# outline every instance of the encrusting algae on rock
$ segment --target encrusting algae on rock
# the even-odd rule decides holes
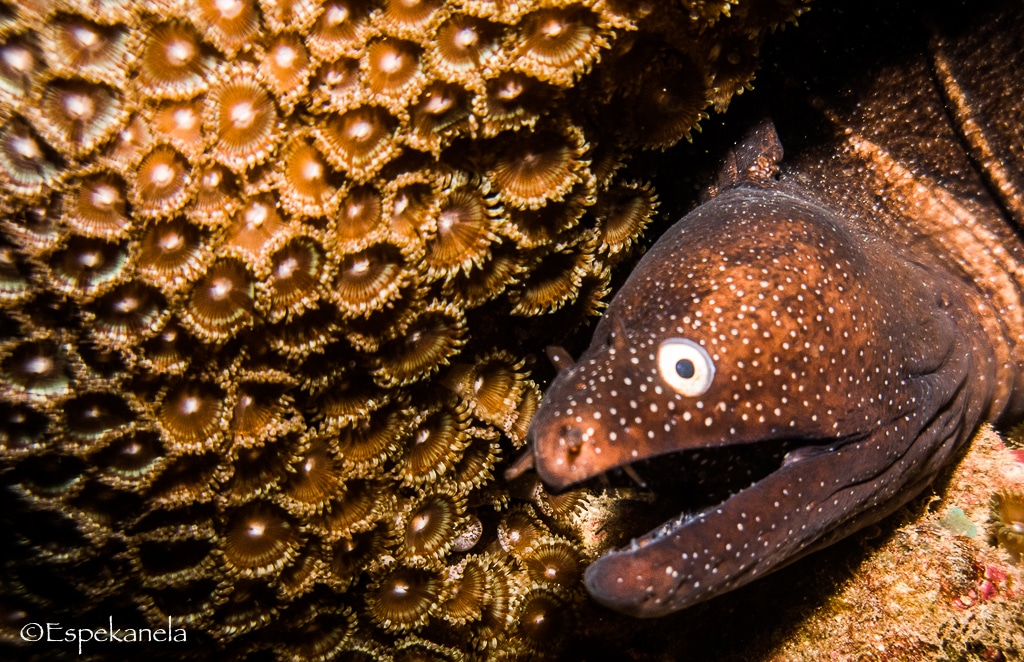
[[[630,156],[686,139],[710,107],[720,110],[750,82],[763,36],[803,12],[802,0],[703,2],[419,0],[155,0],[151,2],[42,0],[0,4],[0,451],[4,486],[3,518],[15,545],[3,565],[3,641],[13,655],[51,659],[68,646],[26,643],[17,633],[24,623],[54,619],[86,627],[115,613],[127,628],[168,623],[227,659],[475,659],[555,656],[582,594],[576,578],[593,550],[577,536],[587,495],[512,494],[496,478],[499,464],[522,446],[541,392],[529,373],[536,349],[601,310],[615,265],[627,257],[658,206],[653,187],[628,175]],[[533,320],[517,333],[503,323],[510,316]],[[179,659],[189,653],[164,647],[150,652]]]

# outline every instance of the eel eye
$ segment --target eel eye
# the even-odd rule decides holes
[[[715,375],[715,366],[708,352],[696,342],[680,338],[671,338],[663,341],[658,348],[658,369],[662,379],[674,390],[681,395],[691,397],[700,395],[707,391]]]

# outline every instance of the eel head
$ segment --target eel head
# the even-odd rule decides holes
[[[609,607],[635,616],[656,616],[675,611],[745,584],[890,513],[930,482],[967,433],[962,422],[972,400],[965,387],[971,364],[969,341],[959,331],[964,300],[928,267],[893,253],[894,248],[850,229],[829,210],[782,187],[739,187],[716,196],[683,219],[653,246],[612,301],[589,347],[575,364],[566,357],[530,427],[535,467],[544,483],[556,490],[595,479],[616,480],[623,472],[649,484],[670,518],[621,549],[607,552],[589,567],[584,578],[592,598]]]

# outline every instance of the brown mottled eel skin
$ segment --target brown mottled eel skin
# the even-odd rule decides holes
[[[965,5],[963,13],[978,25],[951,38],[946,27],[932,27],[923,53],[877,67],[850,94],[839,92],[814,104],[829,133],[826,140],[807,140],[785,159],[772,123],[761,123],[732,152],[708,200],[668,230],[639,263],[597,326],[592,343],[575,364],[564,350],[551,351],[559,372],[531,426],[535,468],[546,485],[558,490],[610,472],[651,481],[656,494],[680,497],[682,514],[594,562],[585,572],[586,587],[595,601],[626,614],[649,617],[671,613],[743,585],[889,514],[923,489],[954,459],[982,421],[1007,422],[1024,414],[1024,173],[1024,8],[1018,3]]]

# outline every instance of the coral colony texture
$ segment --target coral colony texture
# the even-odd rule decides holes
[[[802,0],[636,2],[616,0],[506,2],[502,0],[1,0],[0,21],[0,451],[5,545],[0,632],[6,655],[48,658],[74,648],[23,642],[18,628],[37,619],[97,628],[115,613],[125,626],[173,623],[202,645],[197,655],[267,659],[507,659],[553,656],[583,597],[577,577],[597,547],[585,506],[599,497],[581,492],[552,497],[526,479],[512,491],[498,476],[519,452],[541,391],[529,374],[539,348],[600,312],[615,265],[630,254],[658,204],[652,186],[628,176],[631,155],[673,145],[750,82],[762,37],[802,12]],[[154,654],[184,656],[166,644]]]

